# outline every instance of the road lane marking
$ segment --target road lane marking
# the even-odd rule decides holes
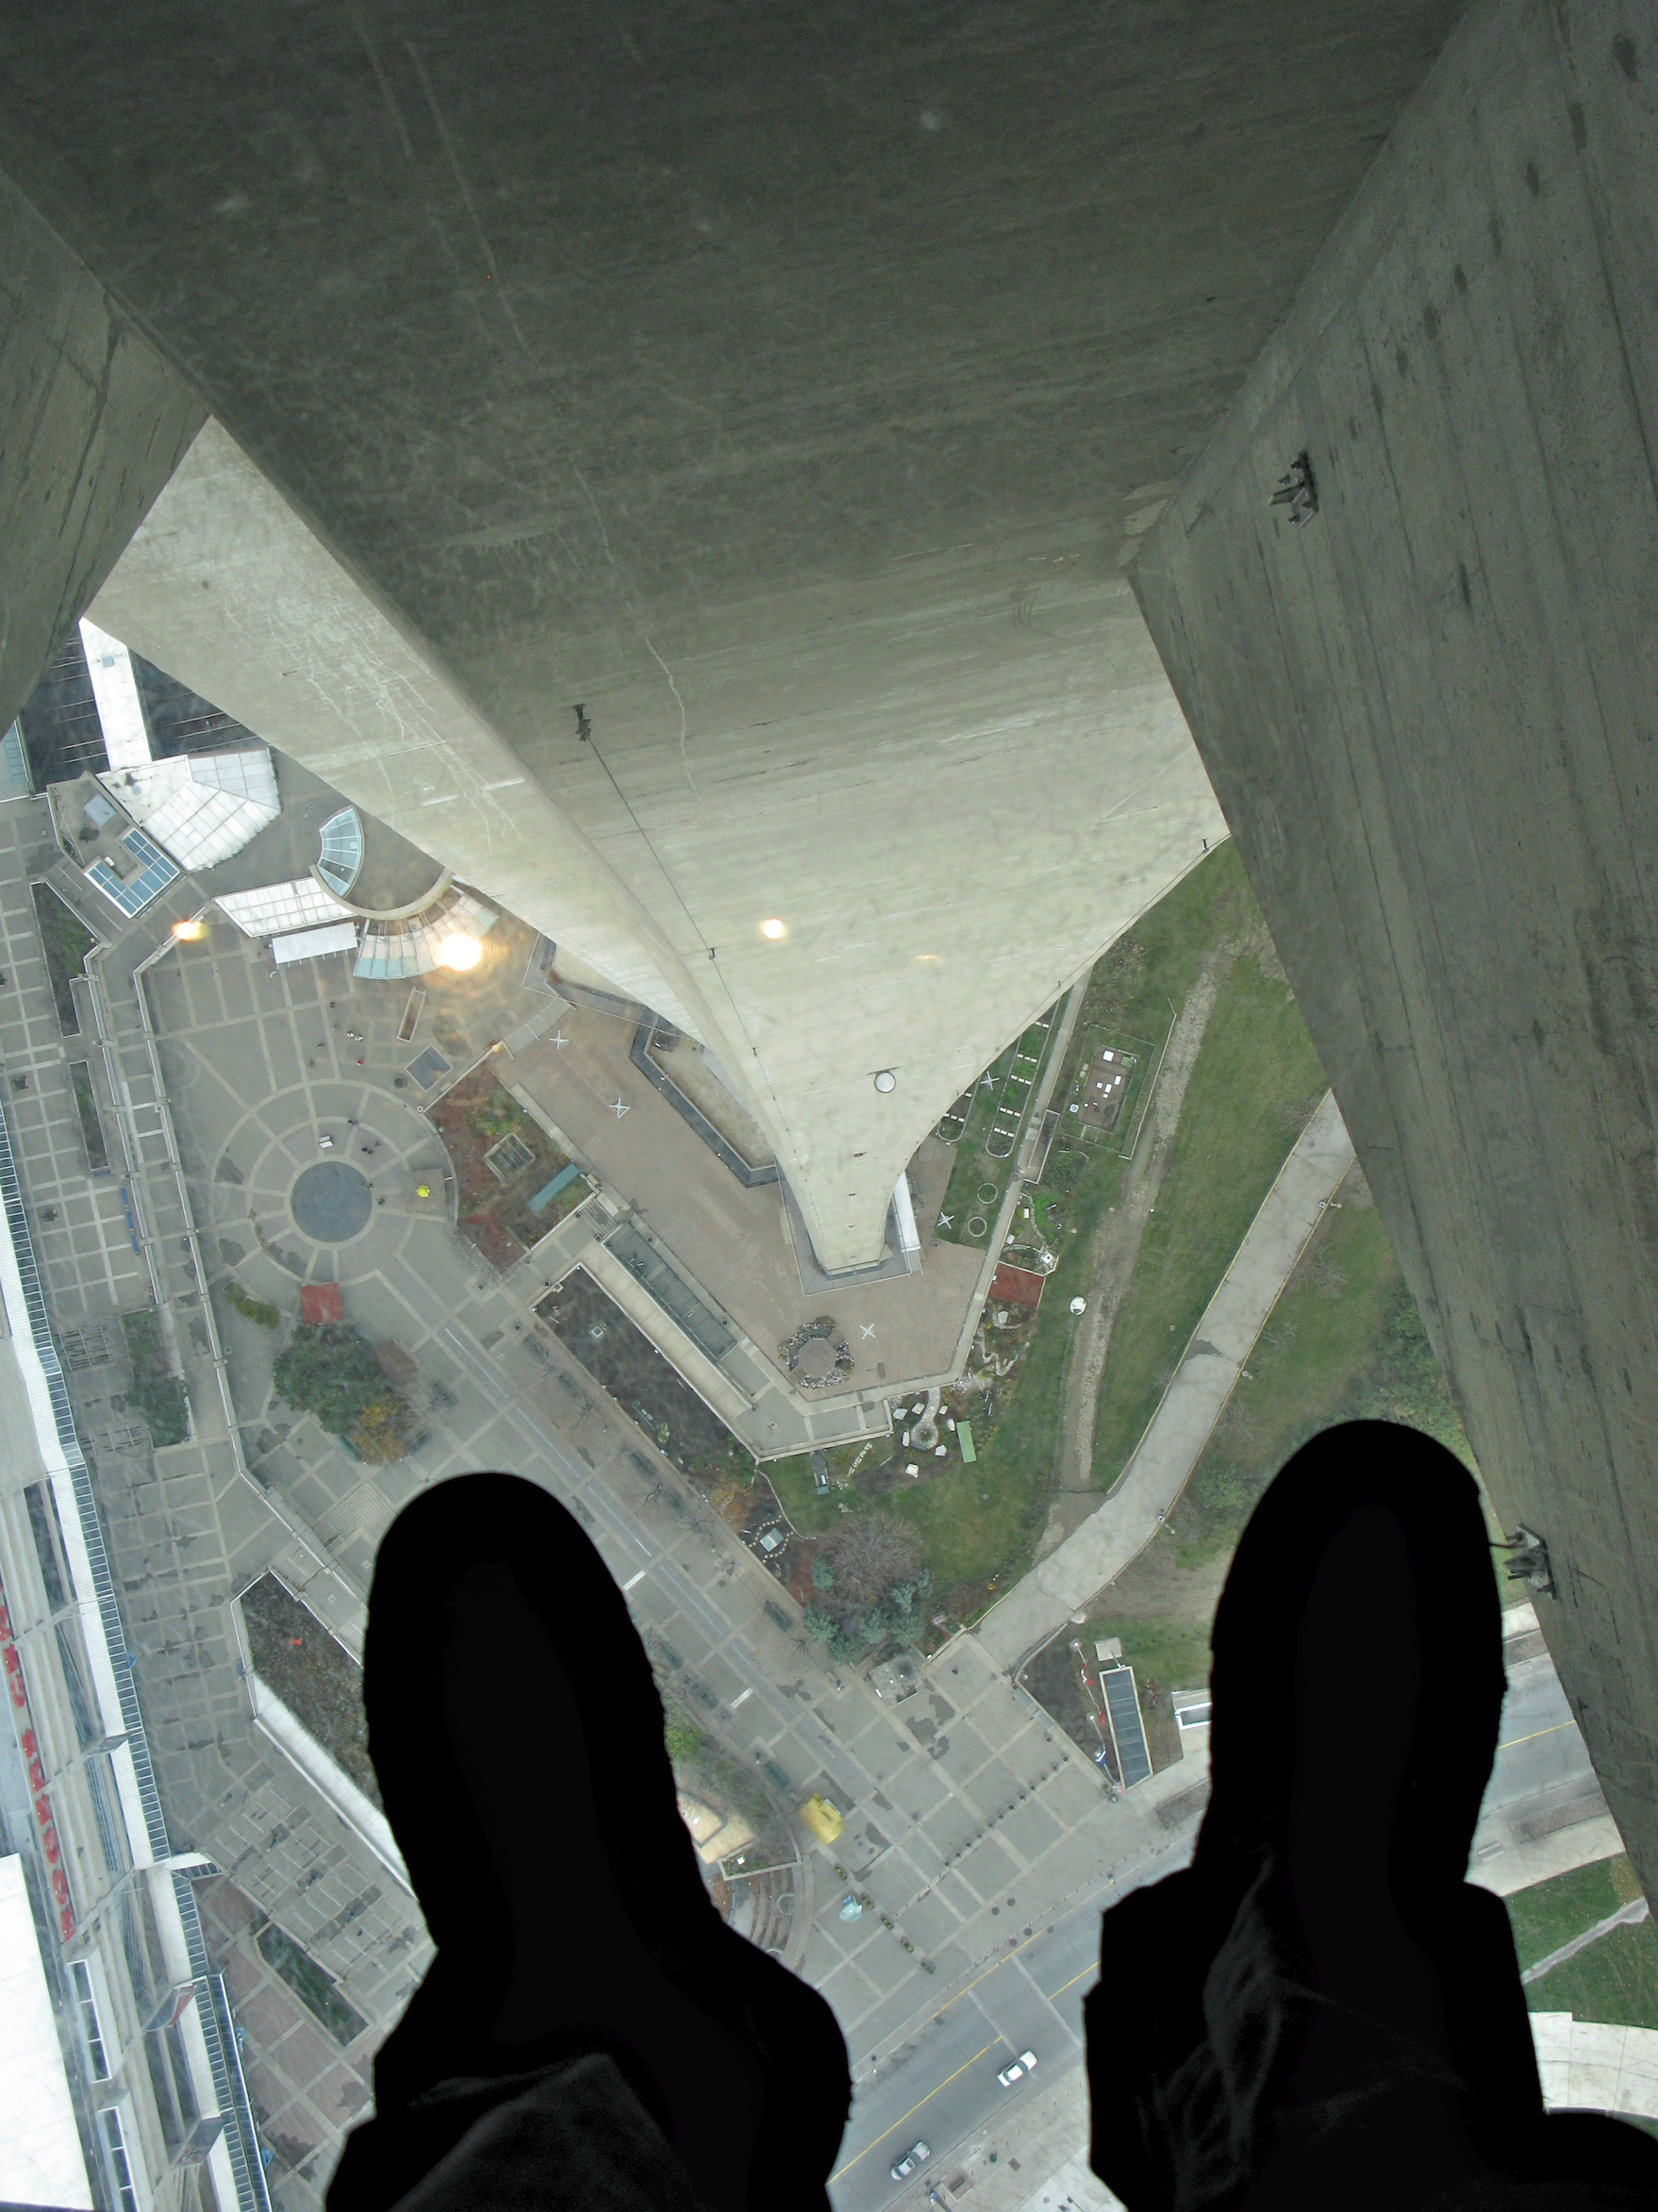
[[[1012,1947],[1002,1956],[998,1958],[982,1973],[961,1989],[939,2009],[938,2019],[963,1997],[970,1994],[983,1980],[987,1979],[1003,1966],[1015,1960],[1024,1949],[1042,1939],[1049,1931],[1044,1930],[1042,1936],[1034,1935],[1026,1940]]]
[[[1524,1736],[1500,1743],[1497,1749],[1500,1752],[1575,1725],[1575,1721],[1569,1719]]]
[[[948,2085],[995,2047],[995,2042],[1003,2038],[998,2037],[983,2047],[929,2092],[854,2157],[829,2177],[829,2187],[840,2180],[864,2157],[890,2136],[903,2127]]]
[[[1098,1978],[1099,1971],[1098,1962],[1090,1962],[1089,1966],[1081,1971],[1057,1989],[1050,1993],[1048,2001],[1052,2003],[1076,1984],[1091,1973]]]
[[[754,1694],[752,1685],[743,1690],[738,1697],[732,1701],[731,1710],[735,1711]]]
[[[637,1584],[645,1579],[647,1570],[641,1569],[627,1581],[622,1587],[624,1593],[635,1588]]]

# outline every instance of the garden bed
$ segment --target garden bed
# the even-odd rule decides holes
[[[60,1027],[65,1035],[80,1035],[80,1026],[71,987],[72,979],[84,973],[84,959],[99,941],[95,935],[47,884],[34,883],[31,889],[45,960]]]
[[[132,1385],[124,1395],[124,1410],[139,1412],[148,1428],[153,1448],[161,1449],[185,1441],[188,1436],[188,1411],[183,1382],[170,1371],[157,1313],[152,1308],[120,1316],[133,1372]]]
[[[706,1482],[729,1475],[748,1455],[728,1427],[710,1410],[655,1345],[585,1272],[578,1268],[540,1302],[536,1310],[566,1347],[672,1463],[693,1478]]]
[[[108,1172],[108,1158],[88,1065],[84,1062],[71,1062],[69,1070],[78,1120],[90,1170],[93,1174]]]
[[[269,1572],[243,1593],[240,1601],[254,1670],[372,1804],[384,1809],[369,1750],[360,1665],[319,1621]]]
[[[503,1272],[588,1197],[592,1187],[585,1175],[554,1142],[530,1112],[504,1088],[488,1061],[456,1083],[425,1111],[444,1141],[456,1179],[459,1233]]]

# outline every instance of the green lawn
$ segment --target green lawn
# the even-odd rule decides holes
[[[1639,1924],[1616,1929],[1526,1988],[1528,2006],[1533,2011],[1570,2012],[1581,2021],[1658,2029],[1658,1924],[1650,1918]],[[1522,1971],[1608,1917],[1641,1894],[1628,1856],[1621,1855],[1574,1870],[1509,1897],[1506,1902]]]
[[[1620,1855],[1580,1867],[1515,1893],[1505,1900],[1522,1971],[1634,1899],[1641,1891],[1628,1856]],[[1551,2009],[1545,2005],[1534,2005],[1534,2009]]]
[[[1180,1564],[1188,1568],[1231,1552],[1254,1503],[1275,1472],[1304,1440],[1338,1421],[1372,1418],[1399,1420],[1436,1437],[1472,1469],[1471,1455],[1393,1252],[1361,1177],[1351,1173],[1278,1300],[1248,1361],[1249,1381],[1240,1379],[1168,1523]]]
[[[1124,1471],[1202,1316],[1325,1085],[1323,1073],[1287,985],[1263,973],[1254,958],[1237,957],[1222,979],[1187,1087],[1174,1147],[1115,1327],[1101,1386],[1094,1440],[1094,1475],[1102,1489],[1109,1489]]]

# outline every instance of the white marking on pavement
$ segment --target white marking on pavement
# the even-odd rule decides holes
[[[641,1569],[627,1581],[622,1587],[624,1593],[635,1588],[638,1583],[645,1579],[647,1570]]]
[[[754,1693],[752,1685],[740,1693],[732,1703],[731,1708],[734,1712],[744,1704]]]

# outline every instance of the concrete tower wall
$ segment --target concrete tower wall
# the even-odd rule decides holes
[[[1455,0],[1047,1],[1003,15],[873,0],[743,9],[506,0],[470,14],[423,0],[265,11],[224,0],[163,0],[131,9],[64,0],[0,19],[0,163],[194,383],[229,437],[492,743],[487,782],[524,775],[513,835],[549,853],[538,897],[498,885],[498,818],[442,790],[398,793],[433,852],[677,1015],[712,1048],[770,1135],[827,1266],[874,1257],[893,1185],[918,1140],[963,1083],[1200,856],[1220,815],[1123,579],[1123,565],[1232,395],[1445,36]],[[152,538],[141,594],[115,578],[99,610],[107,627],[365,801],[432,750],[330,734],[313,756],[299,719],[257,719],[235,688],[290,684],[284,640],[315,610],[275,608],[259,668],[257,619],[198,647],[182,541],[170,573]],[[625,954],[593,919],[625,894],[639,918]],[[316,650],[306,681],[342,724],[360,702],[335,693]]]
[[[0,176],[0,729],[7,728],[32,690],[53,652],[88,605],[205,420],[206,409],[188,383],[110,303],[107,294],[7,180]]]
[[[1565,8],[1505,0],[1467,18],[1198,467],[1150,539],[1133,577],[1506,1526],[1522,1521],[1548,1539],[1560,1596],[1537,1609],[1608,1797],[1650,1894],[1658,1894],[1658,45],[1651,9],[1603,0]],[[1318,512],[1299,529],[1270,495],[1303,449],[1311,459]]]

